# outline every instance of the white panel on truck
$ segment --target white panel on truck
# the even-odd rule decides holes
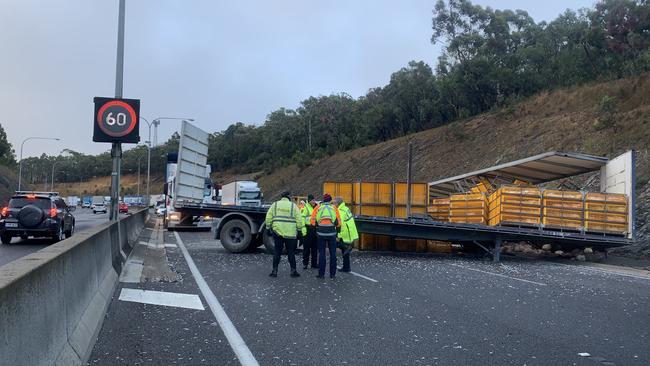
[[[626,194],[628,197],[628,212],[629,231],[628,238],[634,238],[635,230],[635,213],[636,209],[635,204],[635,151],[631,150],[609,161],[606,165],[601,168],[601,177],[600,181],[601,187],[601,192]]]
[[[206,175],[206,170],[208,151],[208,140],[209,134],[186,121],[183,121],[179,146],[178,161],[176,179],[175,195],[174,199],[176,203],[201,203],[203,200],[203,194]]]

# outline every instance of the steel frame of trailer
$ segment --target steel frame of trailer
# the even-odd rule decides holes
[[[603,249],[623,246],[633,244],[633,240],[620,236],[589,234],[577,232],[565,232],[519,227],[491,226],[442,222],[421,218],[412,218],[408,219],[383,217],[357,216],[355,220],[359,232],[363,233],[407,238],[462,242],[473,243],[490,253],[495,261],[499,261],[501,245],[505,241],[550,242],[571,246],[591,246]],[[494,247],[491,252],[488,247]]]

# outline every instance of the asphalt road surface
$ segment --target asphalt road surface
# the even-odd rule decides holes
[[[54,241],[47,239],[36,239],[32,238],[25,240],[15,237],[10,245],[0,244],[0,266],[51,245]],[[78,208],[73,214],[76,219],[76,223],[75,232],[84,231],[108,220],[108,214],[93,214],[91,209],[87,209]]]
[[[127,272],[115,293],[89,362],[93,365],[173,364],[178,365],[437,365],[650,365],[650,277],[647,273],[544,262],[507,260],[499,264],[472,259],[413,256],[384,256],[367,253],[353,253],[353,274],[339,273],[335,279],[317,279],[315,270],[301,270],[301,278],[290,278],[286,256],[282,261],[278,278],[270,278],[271,257],[261,251],[241,254],[229,254],[207,233],[164,233],[149,225],[133,252],[139,257],[126,267]],[[156,276],[156,271],[174,273],[178,276]]]

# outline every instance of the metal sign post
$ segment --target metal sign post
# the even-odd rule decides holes
[[[118,208],[121,166],[121,159],[122,155],[121,142],[113,142],[111,152],[112,162],[111,185],[111,196],[110,221],[117,221],[119,215]],[[115,92],[115,98],[122,98],[123,94],[123,74],[124,52],[124,39],[125,17],[125,0],[119,0],[118,26],[117,47],[116,69]]]

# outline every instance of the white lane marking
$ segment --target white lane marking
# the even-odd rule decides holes
[[[243,366],[259,366],[259,364],[229,318],[225,311],[199,271],[184,244],[178,232],[174,231],[177,243],[181,250],[191,272],[206,301],[238,359]]]
[[[348,273],[353,275],[370,281],[376,283],[380,282],[379,281],[369,277],[363,275],[355,272],[350,271],[352,272],[348,272]],[[341,271],[341,268],[338,268],[339,271]],[[341,273],[345,273],[347,272],[343,272]]]
[[[136,289],[126,288],[122,288],[120,293],[119,300],[133,302],[156,305],[185,308],[199,310],[205,310],[205,309],[200,299],[197,295],[156,291]]]
[[[177,245],[175,244],[164,244],[165,248],[177,248]]]
[[[619,269],[603,267],[594,267],[591,265],[584,265],[576,264],[576,265],[560,263],[554,263],[558,265],[575,268],[584,269],[604,274],[611,274],[616,275],[633,278],[637,279],[650,280],[650,274],[648,275],[642,272],[644,270],[629,269],[640,272],[637,274],[625,272],[628,269]]]
[[[515,280],[542,286],[547,286],[547,284],[539,282],[509,276],[492,272],[471,268],[464,266],[450,263],[451,266],[453,266],[473,271],[482,273],[496,276]]]

